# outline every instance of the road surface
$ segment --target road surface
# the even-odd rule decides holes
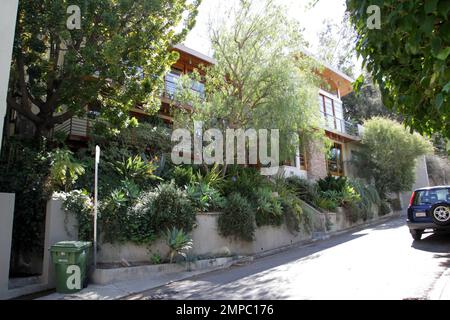
[[[450,234],[428,234],[419,242],[413,242],[405,223],[405,217],[392,219],[379,225],[347,233],[305,246],[294,248],[278,254],[261,258],[243,266],[235,266],[228,269],[213,272],[128,297],[128,299],[308,299],[426,299],[437,280],[450,265]]]

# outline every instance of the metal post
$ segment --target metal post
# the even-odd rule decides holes
[[[96,268],[97,264],[97,216],[98,194],[98,166],[100,159],[100,147],[96,145],[95,160],[95,171],[94,192],[94,235],[93,254],[93,258],[94,268]]]

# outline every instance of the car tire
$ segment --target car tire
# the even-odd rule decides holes
[[[412,236],[415,241],[420,241],[423,233],[424,231],[425,230],[414,229],[412,230],[410,230],[410,232]]]
[[[430,215],[433,221],[436,225],[442,226],[446,226],[450,225],[450,205],[446,203],[438,203],[433,206],[430,210]]]

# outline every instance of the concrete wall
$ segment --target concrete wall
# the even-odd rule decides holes
[[[14,194],[10,194],[0,193],[0,297],[5,296],[8,290],[9,282],[10,257],[11,253],[12,234],[14,211],[14,204],[15,198]]]
[[[2,0],[0,14],[0,38],[1,42],[0,49],[0,150],[2,142],[4,120],[6,112],[6,100],[10,70],[13,43],[18,4],[18,0]]]
[[[0,194],[0,206],[1,210],[0,221],[0,299],[5,299],[12,298],[45,290],[51,288],[55,287],[54,278],[55,280],[54,270],[49,251],[50,246],[59,241],[68,240],[76,240],[78,239],[76,218],[72,215],[66,215],[62,209],[62,200],[57,194],[48,202],[47,206],[46,217],[43,266],[42,275],[35,282],[33,279],[33,284],[15,288],[9,288],[9,260],[11,248],[11,244],[14,210],[13,211],[14,201],[14,195]]]
[[[305,230],[295,234],[291,233],[284,224],[280,227],[265,226],[257,229],[255,233],[255,241],[247,242],[220,235],[218,229],[218,219],[221,213],[202,213],[197,215],[197,226],[191,233],[194,245],[191,252],[193,255],[214,256],[239,255],[252,255],[280,248],[312,239],[313,235]],[[168,249],[162,238],[149,246],[130,243],[113,244],[105,243],[99,243],[99,249],[97,258],[99,263],[119,263],[123,260],[130,262],[149,262],[152,254],[158,253],[162,257],[167,257]],[[46,238],[46,248],[50,243],[65,239],[73,239],[77,228],[75,219],[63,213],[61,200],[55,199],[48,204],[50,215],[48,228],[52,230],[52,237]],[[351,224],[343,210],[336,213],[328,213],[333,225],[332,231],[338,231],[364,223],[364,221],[359,221]],[[324,232],[325,215],[306,205],[313,216],[313,232]],[[378,216],[374,213],[374,219]],[[374,208],[374,212],[378,209]]]
[[[301,232],[297,234],[290,233],[284,225],[278,228],[269,226],[258,228],[255,233],[255,241],[249,242],[223,237],[218,233],[218,219],[221,213],[203,213],[197,215],[197,226],[191,234],[194,245],[191,252],[195,255],[216,256],[224,256],[233,254],[238,255],[250,255],[278,248],[300,242],[311,238],[311,235],[305,232]],[[132,243],[116,244],[100,244],[97,258],[100,263],[115,263],[119,262],[123,259],[129,262],[142,262],[149,261],[151,254],[158,253],[163,257],[167,256],[168,250],[163,239],[157,241],[150,246],[138,245]]]
[[[412,190],[400,193],[400,198],[401,204],[403,209],[406,209],[408,207],[410,198],[413,190],[424,187],[426,187],[430,186],[426,162],[426,156],[422,156],[416,160],[415,178],[415,182],[413,185]]]

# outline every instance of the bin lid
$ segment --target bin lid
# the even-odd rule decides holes
[[[92,243],[91,242],[81,241],[60,241],[51,246],[51,251],[64,251],[71,252],[80,251],[86,248],[91,247]]]

